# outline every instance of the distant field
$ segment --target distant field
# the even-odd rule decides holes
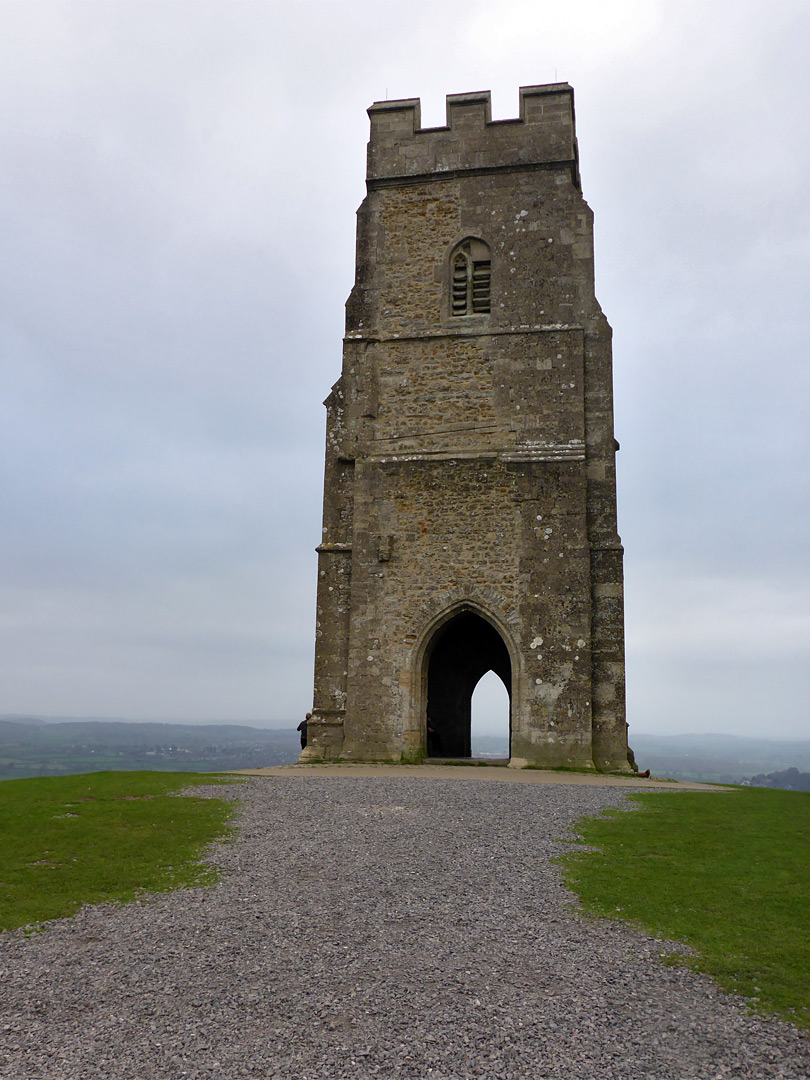
[[[580,831],[583,842],[597,850],[564,856],[567,884],[580,895],[587,909],[596,914],[622,919],[693,947],[696,955],[683,961],[712,976],[727,990],[747,996],[759,1010],[776,1012],[800,1026],[810,1028],[810,794],[759,788],[740,788],[727,793],[649,793],[630,796],[641,806],[640,812],[617,812],[585,822]]]
[[[284,729],[263,729],[240,725],[200,725],[99,721],[75,721],[60,723],[37,723],[0,719],[0,780],[66,775],[102,771],[136,771],[140,770],[205,772],[288,764],[295,761],[301,747],[293,724]]]
[[[44,722],[39,718],[16,718],[0,715],[0,780],[114,770],[135,771],[139,770],[207,772],[290,764],[297,759],[300,747],[295,720],[275,729],[240,724],[191,724],[73,719],[68,722]],[[639,767],[670,778],[738,784],[759,774],[768,774],[792,768],[810,773],[810,740],[779,740],[710,735],[663,736],[636,734],[631,728],[630,739]],[[508,738],[476,735],[472,741],[473,757],[508,757]]]
[[[204,846],[227,833],[234,805],[217,798],[175,797],[177,792],[190,785],[229,783],[226,778],[173,773],[132,773],[114,772],[56,778],[30,779],[0,783],[0,929],[13,929],[41,921],[74,914],[83,904],[130,899],[142,891],[161,891],[185,885],[204,884],[212,879],[212,871],[199,859]]]
[[[150,770],[168,772],[203,772],[214,771],[213,762],[203,759],[191,759],[179,762],[168,757],[152,762],[142,754],[126,752],[78,752],[61,754],[53,752],[48,754],[36,751],[27,755],[21,754],[15,757],[0,757],[0,781],[42,777],[56,777],[93,772]]]
[[[628,738],[640,769],[650,768],[654,774],[678,779],[704,782],[738,784],[758,774],[767,774],[793,768],[805,772],[810,771],[810,739],[774,739],[705,734],[687,735],[653,735],[636,733],[631,727]]]

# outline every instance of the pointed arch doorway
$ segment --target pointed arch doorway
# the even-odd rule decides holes
[[[512,694],[512,666],[507,646],[497,629],[483,617],[470,610],[464,610],[455,615],[436,630],[427,652],[426,748],[428,757],[458,758],[471,757],[472,694],[480,679],[489,671],[494,671],[504,684],[511,702]]]

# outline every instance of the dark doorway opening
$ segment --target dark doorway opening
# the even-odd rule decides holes
[[[459,758],[471,756],[471,716],[472,694],[481,677],[492,670],[501,678],[511,697],[511,663],[507,647],[497,630],[483,618],[471,611],[464,611],[452,618],[437,631],[428,660],[427,701],[427,753],[429,757]]]

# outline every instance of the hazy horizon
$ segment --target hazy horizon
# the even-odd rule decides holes
[[[95,715],[48,715],[32,713],[1,713],[0,721],[29,720],[41,720],[47,723],[90,722],[179,725],[184,726],[236,726],[253,727],[260,730],[296,730],[300,718],[258,720],[254,719],[237,720],[218,718],[199,719],[170,717],[150,718],[131,716],[126,717]],[[639,727],[631,727],[628,734],[657,738],[711,738],[774,742],[810,742],[810,735],[789,736],[768,734],[744,735],[732,732],[687,730],[678,732],[649,731]],[[480,737],[506,738],[503,729],[497,725],[487,726],[478,724],[475,734]]]

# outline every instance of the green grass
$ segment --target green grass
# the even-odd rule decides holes
[[[653,932],[688,944],[695,954],[676,959],[712,976],[726,990],[747,996],[758,1011],[776,1013],[804,1028],[810,1028],[810,794],[742,787],[725,793],[648,793],[630,796],[643,808],[640,812],[611,812],[606,817],[585,820],[580,831],[584,843],[598,848],[595,852],[574,852],[562,857],[567,885],[581,896],[587,912],[624,919]]]
[[[185,885],[204,884],[214,880],[215,872],[199,861],[203,846],[228,833],[233,806],[222,799],[175,797],[171,794],[192,785],[231,782],[210,774],[135,772],[105,772],[71,776],[13,780],[0,783],[0,929],[14,929],[45,920],[74,914],[84,903],[130,900],[143,891],[162,891]]]

